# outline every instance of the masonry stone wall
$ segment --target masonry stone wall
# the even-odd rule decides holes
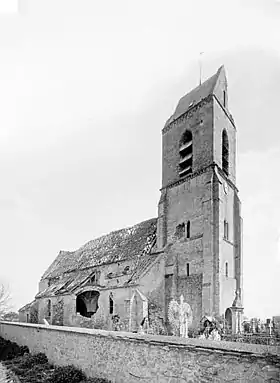
[[[158,336],[132,334],[123,332],[112,332],[97,330],[5,322],[0,322],[0,336],[16,342],[20,345],[27,345],[31,352],[44,352],[52,363],[59,365],[73,364],[84,371],[89,376],[96,376],[109,379],[113,382],[126,382],[131,383],[143,381],[167,383],[184,382],[279,382],[280,374],[280,347],[224,342],[216,342],[205,340]]]
[[[213,112],[214,124],[213,122],[214,130],[214,160],[217,165],[222,169],[222,133],[225,128],[228,136],[229,144],[229,175],[228,177],[235,185],[236,181],[236,129],[232,123],[228,116],[229,114],[228,110],[223,108],[220,103],[218,103],[216,99],[214,99],[213,106]]]
[[[193,172],[211,164],[213,160],[213,131],[212,127],[213,121],[213,102],[210,96],[208,99],[201,102],[189,110],[188,114],[180,118],[163,129],[162,144],[162,186],[165,187],[166,185],[179,179],[178,165],[180,157],[179,152],[180,141],[183,134],[187,129],[191,131],[193,139]]]
[[[157,316],[161,317],[163,322],[165,318],[164,314],[165,308],[164,286],[165,258],[160,256],[146,271],[137,284],[122,286],[108,283],[104,286],[96,285],[86,285],[77,290],[73,293],[47,297],[37,299],[39,310],[39,323],[44,325],[44,319],[48,320],[49,324],[54,325],[60,325],[77,327],[98,328],[102,328],[108,330],[114,329],[113,317],[118,316],[118,327],[124,331],[129,331],[130,305],[130,300],[133,295],[136,288],[150,301],[153,303],[153,307],[157,306]],[[84,317],[77,312],[76,301],[77,295],[85,291],[91,290],[98,291],[100,295],[98,299],[98,311],[90,318]],[[132,306],[133,322],[133,331],[138,330],[143,317],[142,304],[137,302],[138,297]],[[118,273],[118,263],[107,265],[103,268],[108,272]],[[113,313],[110,313],[109,304],[109,295],[113,300]],[[47,317],[48,301],[51,301],[51,316]],[[21,321],[26,321],[23,316]],[[101,276],[105,273],[102,271]],[[119,266],[123,268],[123,264]]]

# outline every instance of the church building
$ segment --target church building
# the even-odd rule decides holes
[[[39,324],[47,322],[54,325],[77,326],[111,329],[118,323],[120,329],[126,331],[137,331],[144,318],[155,319],[164,327],[168,328],[168,305],[173,298],[179,302],[181,294],[191,307],[193,319],[192,327],[197,327],[204,316],[225,317],[234,332],[238,332],[241,321],[243,293],[242,284],[242,223],[236,178],[236,127],[232,116],[229,111],[227,81],[223,66],[213,76],[181,98],[173,114],[162,129],[162,182],[158,207],[158,217],[147,220],[129,228],[119,230],[90,241],[76,251],[61,251],[39,281],[39,290],[32,304],[36,306]],[[31,316],[29,305],[27,314],[23,308],[20,313],[22,322]]]

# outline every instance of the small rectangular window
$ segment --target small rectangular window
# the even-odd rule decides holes
[[[226,262],[225,265],[225,275],[227,279],[228,277],[228,262]]]
[[[190,238],[190,221],[188,221],[187,224],[187,233],[186,234],[187,238]]]
[[[46,311],[47,317],[51,317],[51,301],[52,300],[48,299],[47,304],[47,313]]]
[[[229,230],[228,223],[225,219],[224,222],[224,239],[228,240],[229,238]]]
[[[109,313],[112,314],[113,314],[114,308],[114,303],[112,298],[110,295],[109,300]]]
[[[188,262],[187,264],[187,276],[191,275],[190,274],[190,266]]]
[[[226,91],[223,91],[223,106],[226,107]]]

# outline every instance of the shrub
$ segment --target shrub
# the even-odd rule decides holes
[[[29,354],[29,350],[27,346],[19,346],[15,343],[4,339],[0,337],[0,360],[4,360],[6,367],[19,377],[22,383],[111,383],[107,379],[99,378],[87,378],[83,372],[71,365],[62,367],[55,367],[49,363],[45,353]]]
[[[79,383],[110,383],[112,382],[108,380],[103,378],[87,378],[87,380],[84,380]]]
[[[29,354],[29,350],[28,346],[20,346],[20,351],[21,355],[24,355],[25,353]]]
[[[24,356],[19,363],[19,367],[21,368],[25,368],[29,369],[33,367],[35,365],[42,365],[48,363],[48,360],[45,354],[43,353],[40,353],[36,354],[28,354],[24,355]]]
[[[191,327],[189,328],[188,329],[188,337],[191,338],[196,338],[198,336],[198,332],[195,328]]]
[[[47,382],[50,383],[79,383],[83,380],[87,380],[85,375],[82,371],[71,365],[67,365],[69,366],[55,367],[55,368],[52,374],[48,379]]]
[[[0,338],[0,360],[9,360],[21,355],[25,354],[23,353],[28,353],[29,351],[28,347],[24,346],[20,346],[15,343],[8,340],[6,340],[2,338]]]

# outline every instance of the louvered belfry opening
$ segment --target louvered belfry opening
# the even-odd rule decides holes
[[[222,137],[222,169],[227,176],[228,176],[229,172],[229,145],[228,138],[226,130],[223,130]]]
[[[182,139],[180,143],[179,154],[180,152],[180,156],[179,169],[180,167],[179,173],[180,177],[183,177],[191,173],[192,173],[193,153],[192,134],[188,129],[183,135]]]

